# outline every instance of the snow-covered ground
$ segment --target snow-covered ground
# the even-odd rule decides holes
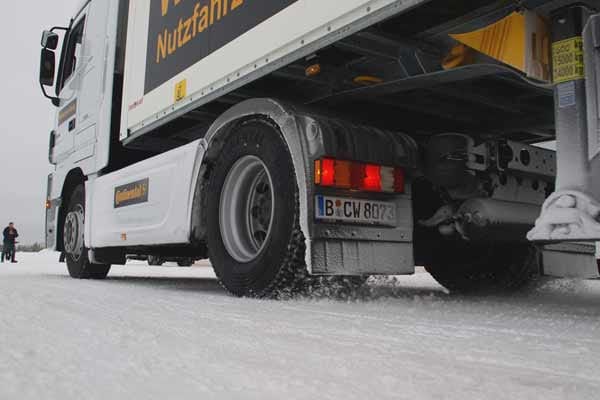
[[[287,301],[261,301],[228,297],[220,288],[209,267],[180,268],[150,268],[140,264],[114,268],[108,280],[101,282],[71,280],[53,252],[29,255],[19,254],[20,264],[0,264],[0,399],[309,399],[314,400],[329,399],[600,399],[600,281],[552,281],[535,290],[513,297],[451,297],[423,271],[412,277],[371,282],[368,290],[354,298],[306,298]]]

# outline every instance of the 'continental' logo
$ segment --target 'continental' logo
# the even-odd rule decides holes
[[[114,204],[114,208],[118,208],[148,202],[149,196],[149,180],[147,177],[146,179],[120,186],[115,188]]]
[[[145,83],[145,95],[191,66],[283,10],[299,0],[151,0]]]

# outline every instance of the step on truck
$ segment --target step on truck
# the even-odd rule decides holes
[[[50,135],[49,160],[56,168],[48,179],[46,230],[47,245],[60,252],[72,278],[105,279],[112,265],[125,265],[128,256],[162,259],[209,259],[223,287],[236,296],[270,297],[299,290],[314,277],[349,277],[358,284],[367,276],[412,274],[422,264],[446,288],[457,291],[519,288],[538,274],[598,278],[593,241],[600,239],[597,177],[600,32],[599,1],[501,0],[90,0],[83,2],[69,21],[43,32],[40,74],[42,92],[56,107],[56,123]],[[557,154],[545,144],[557,139]]]

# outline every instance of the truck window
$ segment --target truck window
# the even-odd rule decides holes
[[[71,78],[77,67],[77,63],[81,53],[81,48],[83,43],[83,39],[85,23],[85,17],[83,17],[71,30],[65,43],[65,46],[63,50],[63,56],[61,68],[61,78],[56,92],[60,92],[66,82]]]

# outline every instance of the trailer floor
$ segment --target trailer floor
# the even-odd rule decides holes
[[[447,295],[422,269],[416,276],[370,282],[368,289],[349,298],[322,299],[317,296],[281,302],[238,299],[227,296],[216,282],[210,269],[202,265],[187,269],[145,267],[115,268],[109,280],[102,282],[72,281],[53,253],[19,254],[20,264],[0,264],[0,399],[361,399],[566,399],[597,399],[600,388],[600,281],[579,282],[564,280],[551,281],[518,296],[465,298]]]

